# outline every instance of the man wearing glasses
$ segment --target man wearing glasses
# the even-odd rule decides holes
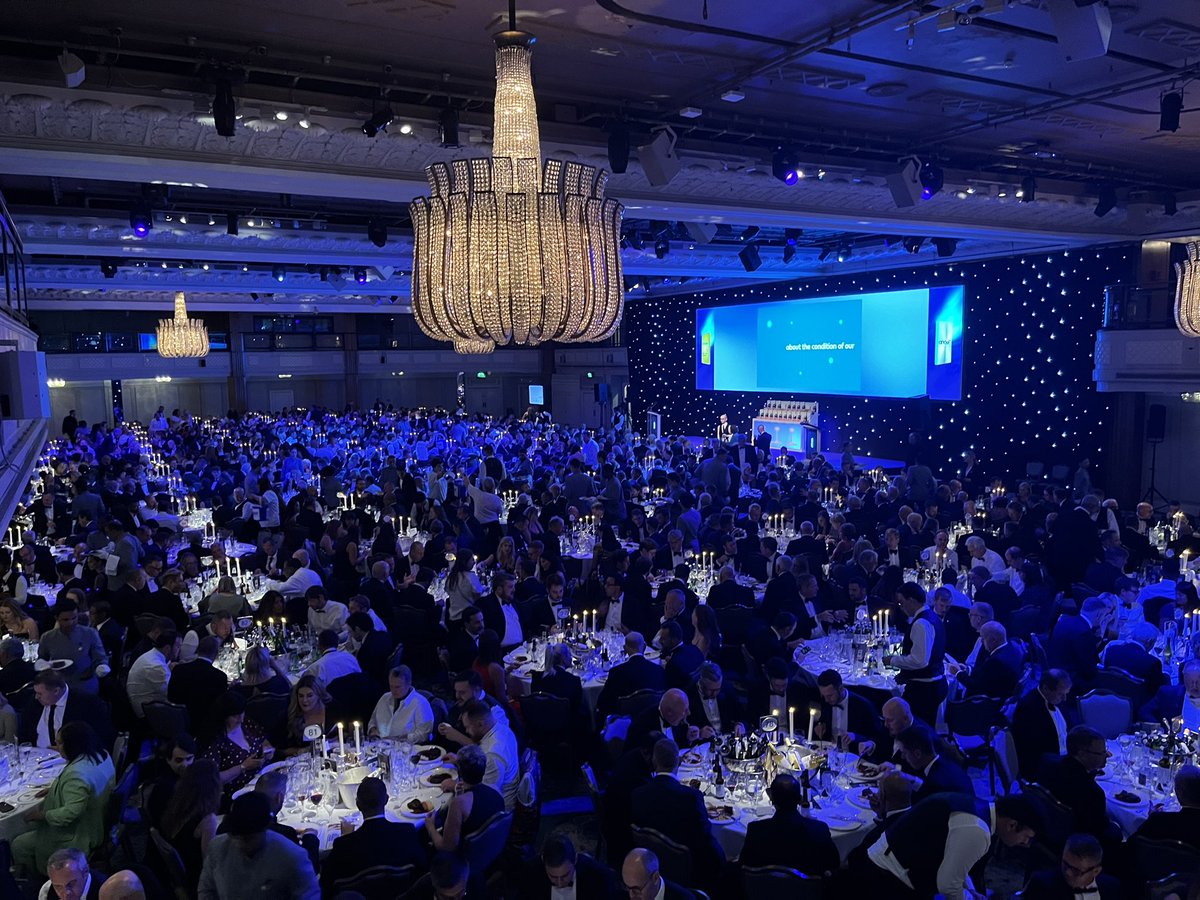
[[[1059,870],[1048,869],[1035,873],[1022,895],[1027,900],[1060,900],[1065,897],[1071,900],[1108,900],[1122,896],[1121,884],[1114,878],[1102,874],[1103,850],[1099,841],[1093,835],[1078,833],[1070,836],[1065,843]]]
[[[1096,778],[1104,769],[1110,756],[1105,739],[1101,733],[1087,726],[1081,725],[1071,729],[1067,736],[1067,751],[1064,756],[1047,759],[1038,771],[1036,782],[1046,789],[1060,802],[1073,811],[1075,830],[1089,834],[1103,841],[1120,842],[1119,830],[1108,819],[1106,797]]]
[[[691,891],[667,881],[660,873],[658,860],[655,854],[649,850],[639,848],[631,851],[623,862],[621,875],[624,886],[631,900],[693,900],[696,895]]]

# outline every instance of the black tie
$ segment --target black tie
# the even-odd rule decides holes
[[[55,721],[55,712],[58,704],[52,704],[49,709],[49,713],[47,727],[49,745],[54,746],[56,734]]]
[[[400,699],[393,699],[393,713],[395,713],[399,708],[403,701]]]

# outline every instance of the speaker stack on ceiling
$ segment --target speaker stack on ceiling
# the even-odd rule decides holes
[[[1146,441],[1153,443],[1159,443],[1165,441],[1166,417],[1166,407],[1162,404],[1150,404],[1147,411],[1146,430]]]

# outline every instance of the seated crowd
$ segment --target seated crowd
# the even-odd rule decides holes
[[[193,898],[753,897],[773,874],[810,880],[806,890],[915,897],[1142,897],[1147,882],[1175,876],[1180,899],[1200,893],[1200,769],[1185,763],[1172,772],[1178,811],[1154,809],[1129,833],[1109,815],[1100,777],[1111,754],[1107,741],[1143,722],[1200,732],[1200,664],[1194,639],[1180,658],[1163,652],[1163,632],[1187,635],[1200,607],[1186,562],[1200,547],[1184,512],[1141,504],[1128,516],[1091,486],[1085,463],[1070,486],[985,481],[971,453],[961,473],[940,480],[920,461],[891,477],[858,471],[853,456],[799,458],[762,440],[645,442],[638,434],[378,407],[367,412],[296,411],[199,422],[185,413],[157,416],[153,428],[83,424],[48,448],[44,473],[15,520],[20,546],[0,549],[0,739],[59,753],[66,764],[11,834],[12,874],[0,871],[0,896]],[[787,709],[801,714],[797,727],[876,766],[880,777],[867,795],[875,819],[850,846],[810,812],[808,776],[781,772],[765,788],[774,813],[750,822],[736,854],[718,839],[703,793],[678,777],[682,757],[722,736],[749,734]],[[455,773],[424,820],[393,821],[389,781],[371,775],[357,787],[357,813],[332,839],[279,822],[290,794],[287,771],[269,764],[302,754],[352,721],[369,737],[441,746]],[[885,611],[902,635],[883,662],[895,675],[896,693],[847,684],[837,669],[802,665],[811,643],[855,627]],[[562,629],[581,615],[623,648],[590,700]],[[263,624],[312,638],[312,660],[289,668],[276,646],[239,645]],[[191,503],[210,510],[217,529],[254,549],[236,560],[180,517]],[[541,803],[591,791],[594,815],[543,828]],[[548,635],[544,667],[523,680],[510,662],[514,651]],[[1094,696],[1124,699],[1125,718],[1096,720]],[[1154,852],[1162,841],[1178,841],[1176,868],[1160,872]],[[541,769],[554,770],[567,796],[542,797]],[[698,596],[695,572],[712,565],[711,586]],[[580,553],[576,532],[585,522],[596,545]],[[1152,538],[1162,524],[1171,526],[1165,549]]]

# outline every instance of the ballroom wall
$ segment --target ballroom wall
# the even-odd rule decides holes
[[[957,471],[964,450],[975,449],[986,471],[1007,476],[1023,472],[1028,461],[1074,466],[1083,455],[1091,456],[1093,479],[1103,485],[1103,456],[1111,397],[1098,393],[1092,380],[1094,336],[1102,321],[1104,286],[1136,279],[1137,247],[1119,246],[1017,256],[961,265],[948,260],[943,264],[878,272],[849,272],[843,276],[721,291],[630,300],[623,328],[628,346],[634,416],[641,421],[647,408],[662,412],[667,433],[712,434],[723,411],[742,429],[769,398],[820,400],[824,447],[838,449],[848,440],[857,454],[905,460],[908,435],[916,429],[923,433],[923,455],[938,472]],[[966,285],[963,401],[943,402],[709,391],[695,390],[695,310],[700,307],[954,284]]]

